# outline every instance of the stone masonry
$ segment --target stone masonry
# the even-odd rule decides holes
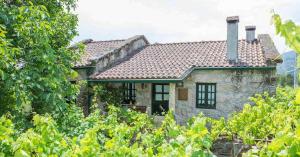
[[[183,124],[190,118],[197,115],[201,112],[205,115],[210,117],[217,118],[223,117],[227,118],[232,112],[238,111],[242,109],[245,103],[249,103],[249,97],[253,96],[257,93],[263,93],[264,91],[268,92],[273,93],[275,92],[276,82],[274,78],[274,71],[252,70],[243,70],[239,71],[231,70],[199,70],[191,73],[183,82],[183,87],[176,87],[176,83],[170,83],[169,100],[169,108],[175,111],[175,116],[178,123]],[[196,108],[196,83],[216,83],[216,109],[208,109]],[[136,94],[137,106],[146,106],[148,114],[151,115],[151,106],[152,96],[151,92],[152,84],[150,83],[136,83]],[[184,101],[178,99],[178,88],[188,88],[188,100]]]

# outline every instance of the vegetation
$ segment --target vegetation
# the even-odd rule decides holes
[[[299,139],[297,133],[299,129],[300,110],[300,106],[297,100],[295,91],[291,89],[278,88],[276,95],[270,97],[267,93],[251,98],[254,103],[254,105],[247,104],[241,112],[236,113],[226,121],[224,120],[212,120],[213,125],[212,129],[212,133],[219,135],[226,136],[230,139],[241,139],[245,145],[246,144],[254,146],[250,151],[245,154],[245,156],[282,156],[293,156],[298,153],[299,156],[300,150]]]
[[[101,115],[97,110],[88,117],[80,120],[82,122],[71,132],[63,132],[59,131],[58,127],[54,120],[48,115],[43,116],[35,115],[33,119],[34,123],[34,127],[29,129],[25,132],[18,135],[11,120],[5,116],[0,119],[0,156],[6,155],[9,156],[101,156],[186,156],[212,156],[210,149],[212,144],[212,140],[206,127],[207,118],[200,115],[196,117],[186,126],[181,126],[177,125],[171,112],[167,115],[161,126],[157,128],[153,125],[152,120],[145,114],[129,110],[123,110],[110,105],[108,114],[105,116]]]
[[[79,52],[71,51],[68,47],[72,38],[76,35],[77,17],[71,13],[75,6],[75,0],[55,0],[51,1],[45,0],[0,0],[0,93],[0,115],[4,114],[9,111],[12,114],[17,117],[23,116],[18,121],[26,119],[30,121],[34,112],[42,114],[52,111],[62,117],[68,105],[66,98],[73,103],[78,91],[78,87],[70,83],[69,78],[75,77],[76,73],[71,69],[75,60],[79,57]]]
[[[250,99],[256,104],[247,106],[240,112],[236,113],[226,121],[223,119],[218,120],[207,118],[200,114],[189,121],[186,126],[179,126],[175,121],[171,111],[167,114],[160,127],[155,126],[152,119],[148,115],[127,109],[124,109],[110,105],[106,115],[100,114],[99,109],[95,109],[89,116],[84,118],[79,110],[75,107],[70,109],[68,116],[69,124],[56,123],[48,114],[42,115],[35,115],[33,119],[33,127],[21,133],[16,129],[9,115],[3,116],[0,120],[0,156],[213,156],[211,151],[213,141],[218,139],[219,136],[227,137],[229,141],[235,139],[240,139],[246,144],[253,146],[244,156],[296,156],[300,154],[299,131],[300,101],[298,101],[295,90],[278,88],[276,95],[270,97],[268,94],[260,95]],[[210,131],[206,128],[210,125]]]
[[[300,156],[300,91],[284,88],[278,88],[276,95],[272,96],[267,94],[257,95],[251,99],[253,104],[247,104],[241,112],[235,113],[228,120],[222,119],[216,120],[205,117],[201,114],[191,119],[186,126],[181,126],[176,123],[172,112],[167,113],[161,126],[155,126],[151,117],[138,112],[109,105],[106,113],[100,113],[99,107],[93,107],[93,111],[89,116],[84,117],[81,110],[76,106],[74,100],[77,95],[79,86],[70,83],[68,79],[76,77],[76,73],[71,69],[75,60],[79,58],[80,52],[68,48],[71,40],[76,35],[77,17],[71,12],[75,7],[76,0],[13,0],[0,0],[0,122],[0,156],[214,156],[211,151],[213,142],[221,136],[229,140],[240,139],[246,144],[252,146],[243,156]],[[279,15],[274,14],[273,18],[277,33],[286,39],[286,44],[296,51],[300,53],[300,27],[291,21],[282,22]],[[113,94],[103,86],[96,86],[94,94],[109,104],[117,104],[121,101],[114,98]]]

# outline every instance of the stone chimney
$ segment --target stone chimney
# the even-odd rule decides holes
[[[245,27],[246,33],[246,41],[250,43],[254,42],[255,40],[255,34],[256,26],[247,26]]]
[[[237,62],[238,60],[238,29],[239,17],[237,16],[230,16],[232,17],[227,17],[226,22],[227,20],[227,56],[230,62]]]

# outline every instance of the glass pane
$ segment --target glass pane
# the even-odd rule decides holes
[[[205,103],[204,99],[201,99],[201,104],[204,104]]]
[[[198,86],[198,91],[196,92],[201,93],[201,86]]]
[[[162,101],[162,94],[155,94],[155,100],[160,101]]]
[[[201,91],[204,92],[205,90],[205,86],[203,85],[201,85]]]
[[[213,84],[212,91],[212,92],[216,92],[215,91],[216,86],[214,85]]]
[[[162,85],[155,85],[155,92],[162,92]]]
[[[169,85],[164,85],[164,93],[169,93]]]
[[[200,98],[205,99],[205,93],[204,92],[200,94],[202,94],[202,97]]]
[[[207,85],[208,89],[208,92],[212,91],[211,90],[211,85]]]
[[[215,97],[215,94],[212,94],[212,98],[214,101]]]
[[[169,100],[169,95],[168,94],[164,94],[164,100],[167,101]]]
[[[211,93],[208,93],[208,99],[211,99]]]

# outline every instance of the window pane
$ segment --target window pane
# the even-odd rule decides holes
[[[201,104],[205,104],[205,100],[203,98],[201,101]]]
[[[197,107],[208,108],[215,108],[216,90],[216,86],[215,84],[205,83],[201,83],[197,84],[197,92],[196,90],[197,98]]]
[[[162,92],[162,85],[155,85],[155,92]]]
[[[169,95],[168,94],[164,94],[164,100],[167,101],[169,100]]]
[[[213,99],[211,102],[212,105],[216,103],[215,102]]]
[[[155,100],[160,101],[162,101],[162,94],[155,94]]]
[[[169,85],[164,85],[164,93],[169,93]]]

